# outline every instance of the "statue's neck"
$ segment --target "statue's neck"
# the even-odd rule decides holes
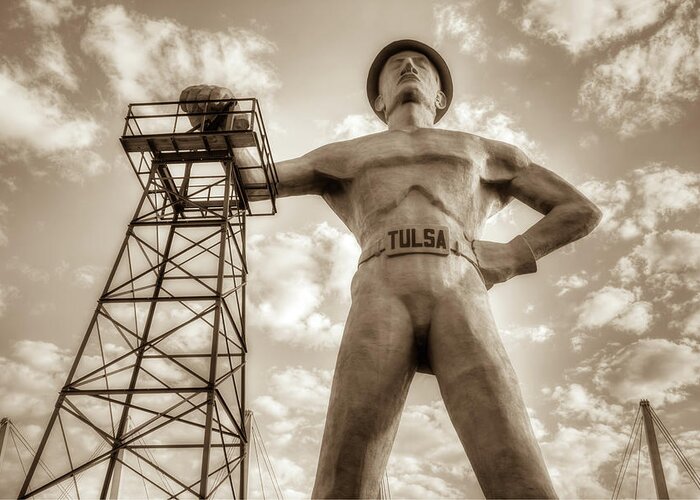
[[[432,128],[434,120],[434,112],[421,105],[413,103],[406,103],[394,109],[388,118],[387,123],[390,131],[394,130],[411,131],[420,128]]]

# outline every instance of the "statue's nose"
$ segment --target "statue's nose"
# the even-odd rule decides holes
[[[416,74],[418,73],[416,67],[411,59],[406,59],[401,69],[401,73],[399,74],[403,75],[407,73],[411,73]]]

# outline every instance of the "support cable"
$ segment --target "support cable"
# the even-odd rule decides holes
[[[13,433],[10,433],[10,436],[13,442],[13,444],[17,453],[23,473],[26,477],[26,470],[22,459]]]
[[[618,499],[622,485],[622,484],[633,449],[632,443],[634,442],[633,437],[636,437],[636,433],[641,431],[641,418],[640,407],[638,407],[631,432],[623,454],[622,462],[613,488],[612,499]]]
[[[31,456],[35,456],[36,452],[13,422],[10,419],[9,423],[11,432],[11,436],[16,435],[20,442],[29,452]],[[38,463],[50,479],[55,479],[55,476],[44,461],[41,458]],[[68,495],[68,492],[63,485],[59,483],[58,485],[57,485],[62,492],[62,494]],[[21,456],[20,459],[21,462]],[[24,465],[23,468],[24,471]]]
[[[273,467],[271,462],[263,439],[258,425],[256,420],[254,416],[252,416],[253,432],[257,432],[258,439],[261,444],[264,461],[266,462],[266,468],[271,478],[272,482],[277,498],[283,499],[283,495],[280,487]]]
[[[700,478],[688,460],[683,453],[679,446],[675,441],[668,430],[663,423],[654,410],[650,407],[652,418],[664,436],[680,462],[688,473],[695,486],[700,490]]]
[[[698,484],[700,479],[690,463],[683,453],[679,446],[675,441],[668,430],[658,416],[652,411],[652,417],[664,436],[679,460],[686,470],[695,484],[700,488]]]
[[[634,496],[635,500],[637,499],[639,480],[640,465],[641,457],[642,435],[641,431],[639,433],[638,455],[637,466],[636,476],[635,487],[635,492]]]
[[[251,432],[253,440],[253,446],[258,467],[258,473],[261,487],[261,491],[263,499],[266,499],[264,486],[263,481],[258,452],[258,446],[255,445],[256,438],[256,434],[253,432]]]

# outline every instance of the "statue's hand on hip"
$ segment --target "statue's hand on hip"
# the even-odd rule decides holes
[[[213,130],[220,129],[226,120],[226,115],[220,112],[228,111],[232,106],[233,101],[225,101],[234,98],[232,91],[224,87],[212,85],[195,85],[185,88],[180,95],[180,105],[183,111],[189,115],[188,117],[192,126],[198,127],[204,122],[204,129]],[[201,102],[201,101],[220,100],[222,102]],[[206,113],[204,114],[194,114],[196,113]]]
[[[475,240],[473,246],[479,267],[488,290],[495,284],[504,282],[517,275],[536,272],[537,266],[532,252],[524,238],[520,236],[507,243],[501,243]]]

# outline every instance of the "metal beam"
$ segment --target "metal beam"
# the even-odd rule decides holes
[[[643,399],[640,403],[643,415],[646,436],[656,493],[658,499],[669,499],[669,496],[666,483],[653,421],[650,409],[649,400]]]

